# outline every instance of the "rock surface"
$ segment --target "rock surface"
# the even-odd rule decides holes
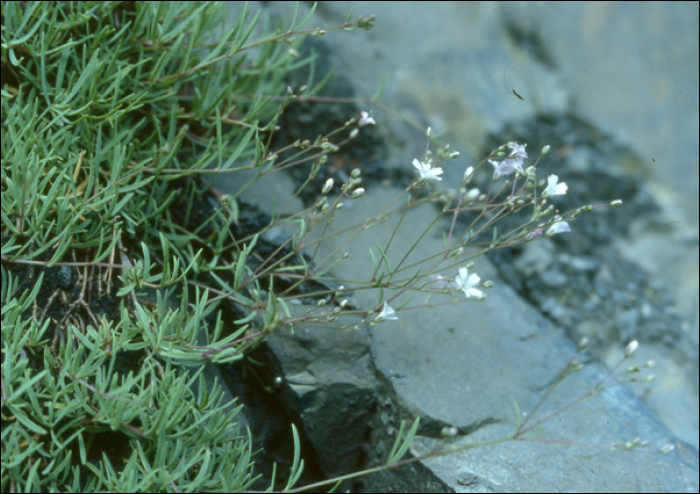
[[[347,473],[383,462],[401,420],[421,416],[423,425],[410,453],[418,456],[441,444],[440,429],[452,426],[459,432],[445,447],[495,440],[512,434],[516,426],[515,402],[521,412],[529,413],[576,351],[572,338],[583,335],[599,338],[585,369],[562,382],[531,419],[530,425],[591,390],[620,358],[630,337],[643,339],[638,360],[657,359],[659,383],[636,385],[636,394],[624,384],[610,387],[543,424],[534,441],[507,442],[419,462],[381,476],[371,476],[342,487],[356,491],[482,492],[487,491],[698,492],[697,159],[697,87],[674,59],[692,60],[697,74],[697,44],[673,45],[673,40],[695,20],[694,35],[697,40],[697,5],[667,7],[564,5],[548,8],[495,4],[391,6],[373,2],[322,3],[310,27],[342,24],[352,4],[356,14],[377,13],[374,31],[326,36],[331,56],[359,95],[371,96],[383,72],[388,76],[386,102],[420,124],[446,131],[453,150],[462,151],[464,160],[447,169],[441,187],[456,187],[465,167],[481,159],[486,142],[513,123],[534,122],[537,115],[572,115],[587,120],[601,136],[612,129],[613,140],[632,150],[631,154],[607,153],[613,173],[645,177],[651,200],[638,202],[645,210],[627,220],[628,235],[610,230],[610,249],[641,271],[629,293],[646,286],[657,287],[648,309],[620,298],[614,324],[601,324],[594,305],[568,305],[560,296],[579,274],[583,279],[599,276],[615,258],[598,253],[577,255],[550,240],[534,243],[514,259],[478,259],[473,271],[495,282],[485,301],[397,311],[399,319],[349,332],[297,325],[294,337],[282,331],[270,339],[264,352],[269,368],[261,379],[270,387],[277,376],[282,380],[270,403],[252,409],[259,426],[265,409],[278,408],[277,421],[292,420],[302,430],[311,468],[318,468],[317,479]],[[396,223],[393,217],[341,247],[352,255],[332,270],[340,282],[372,276],[368,248],[385,243]],[[424,133],[376,111],[375,116],[392,151],[381,166],[411,169],[410,162],[424,151]],[[332,228],[338,230],[372,216],[403,189],[377,179],[365,185],[367,193],[338,214]],[[396,234],[388,258],[394,266],[437,214],[433,206],[423,206],[413,211]],[[595,162],[580,143],[550,142],[562,160],[573,153],[569,172],[589,173]],[[670,442],[677,447],[670,455],[585,447],[576,443],[614,444],[638,438],[649,441],[651,452]],[[424,259],[441,251],[444,225],[439,224],[411,254],[408,261]],[[380,295],[374,290],[356,290],[355,301],[363,311],[377,307]],[[546,299],[528,295],[522,288],[535,277],[554,294]],[[678,311],[661,313],[646,326],[640,316],[675,304]],[[273,184],[281,196],[294,194],[287,177]],[[288,17],[284,3],[272,2],[268,9]],[[334,237],[321,244],[330,253],[343,239]],[[426,295],[417,292],[410,306],[424,304]],[[660,111],[682,116],[678,120],[657,118]],[[557,261],[573,267],[574,274],[558,269]],[[639,36],[648,53],[632,48]],[[260,197],[250,199],[269,206],[264,188]],[[619,62],[628,53],[637,54],[629,65]],[[649,204],[659,204],[660,212],[649,217]],[[641,24],[650,28],[638,33],[629,26]],[[503,84],[521,94],[523,101],[504,89]],[[404,294],[390,303],[397,308],[405,298]],[[543,444],[545,438],[569,444]],[[611,50],[603,50],[601,32]],[[655,132],[671,139],[651,139]],[[455,301],[436,297],[430,303]],[[662,305],[657,293],[668,294]],[[266,429],[268,441],[276,429]],[[604,29],[619,22],[621,29]]]

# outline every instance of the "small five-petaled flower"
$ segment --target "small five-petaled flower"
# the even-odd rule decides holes
[[[443,172],[442,168],[438,167],[433,168],[431,164],[430,160],[426,163],[421,162],[415,158],[413,161],[413,166],[417,169],[420,174],[422,180],[436,180],[441,181],[443,178],[439,177]]]
[[[561,216],[554,216],[554,221],[547,231],[546,234],[548,237],[556,234],[566,232],[570,232],[571,230],[570,226],[569,226],[568,222],[562,220]]]
[[[542,194],[542,197],[550,197],[556,195],[565,195],[568,188],[567,184],[563,182],[558,184],[558,176],[553,174],[548,176],[548,184]]]
[[[394,309],[389,306],[385,300],[382,310],[378,315],[375,320],[377,321],[390,320],[396,320],[400,319],[396,316]]]
[[[361,117],[358,123],[358,126],[371,125],[375,125],[376,123],[375,121],[368,112],[364,111],[361,112]]]
[[[459,269],[459,274],[456,276],[455,281],[456,289],[462,290],[467,298],[474,296],[480,298],[484,292],[474,287],[478,285],[481,279],[478,275],[474,273],[468,276],[468,269],[464,267]]]

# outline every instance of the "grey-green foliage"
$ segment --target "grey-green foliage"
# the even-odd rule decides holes
[[[168,209],[175,198],[170,182],[194,177],[213,162],[220,171],[243,159],[257,166],[268,154],[264,132],[274,127],[283,105],[267,97],[285,95],[284,75],[296,64],[283,35],[250,40],[256,20],[243,11],[234,26],[225,27],[223,3],[201,2],[2,2],[2,491],[112,491],[135,492],[176,491],[240,491],[251,484],[253,477],[250,441],[234,420],[238,410],[223,401],[220,387],[205,387],[200,364],[214,359],[195,345],[221,349],[214,357],[223,362],[241,357],[235,340],[246,329],[222,336],[220,316],[214,328],[207,327],[204,316],[217,309],[199,289],[192,304],[182,279],[189,270],[211,269],[191,242],[198,238],[175,222]],[[68,266],[85,270],[99,262],[104,272],[115,269],[114,282],[121,298],[120,317],[66,318],[57,322],[46,316],[49,307],[38,307],[37,297],[47,270]],[[118,436],[129,446],[120,455],[95,454],[96,444],[112,441]],[[139,368],[117,373],[118,354],[141,352]],[[143,285],[161,288],[156,305],[143,304],[140,295]],[[20,269],[43,265],[46,270],[27,286]],[[179,308],[170,309],[165,301],[179,284],[184,290]],[[210,239],[221,245],[229,219],[214,225]],[[69,299],[68,314],[85,301]],[[244,56],[255,46],[255,59]]]

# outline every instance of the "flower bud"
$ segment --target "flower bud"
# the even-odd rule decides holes
[[[611,201],[609,205],[612,207],[618,207],[623,204],[621,199],[617,199],[612,201]]]
[[[638,347],[638,341],[634,340],[627,345],[625,352],[625,358],[628,358],[632,356],[636,351]]]
[[[588,344],[589,344],[589,340],[587,337],[583,337],[579,340],[578,345],[578,349],[581,351],[587,348]]]
[[[470,203],[478,199],[480,194],[480,192],[478,188],[473,188],[467,192],[464,198],[466,203]]]
[[[333,188],[334,182],[333,178],[329,178],[325,183],[322,189],[322,194],[327,195],[331,190]]]
[[[660,451],[661,454],[666,454],[674,450],[675,448],[675,446],[671,444],[667,444],[663,446]]]
[[[457,159],[459,157],[460,153],[457,151],[455,151],[451,153],[450,152],[449,157],[451,159]]]
[[[453,437],[457,435],[458,433],[458,429],[453,426],[446,426],[441,429],[441,435],[444,437]]]
[[[356,168],[352,170],[351,175],[352,178],[357,178],[360,176],[361,172],[362,171],[358,168]]]
[[[546,155],[550,150],[550,145],[545,145],[542,149],[541,153],[542,155]]]
[[[355,189],[351,195],[351,199],[352,197],[353,199],[361,197],[363,194],[364,196],[365,189],[363,188],[357,188],[356,191]]]
[[[474,169],[474,167],[469,166],[465,171],[464,176],[464,180],[466,181],[470,180],[472,175],[473,175]]]
[[[355,128],[350,133],[349,137],[352,139],[356,138],[359,134],[359,129]]]

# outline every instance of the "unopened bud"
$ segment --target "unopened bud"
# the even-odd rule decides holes
[[[672,444],[667,444],[663,446],[660,451],[661,454],[666,454],[674,450],[675,448],[676,447]]]
[[[549,151],[550,149],[550,145],[545,145],[542,149],[541,153],[542,155],[546,155]]]
[[[460,153],[456,151],[453,152],[449,154],[449,156],[450,159],[457,159],[459,157]]]
[[[359,129],[355,128],[350,133],[349,137],[352,139],[356,138],[359,134]]]
[[[618,207],[623,204],[621,199],[617,199],[612,201],[611,201],[609,205],[612,207]]]
[[[351,198],[358,198],[364,195],[365,189],[363,188],[357,188],[356,191],[355,189],[351,195]]]
[[[466,181],[470,180],[473,173],[474,172],[474,168],[470,166],[465,171],[464,176],[464,180]]]
[[[589,344],[589,340],[587,337],[583,337],[579,340],[578,345],[578,349],[581,351],[587,348],[588,344]]]
[[[322,189],[322,194],[326,195],[332,190],[334,183],[334,182],[333,178],[329,178],[325,183]]]
[[[628,358],[632,356],[636,351],[638,347],[638,343],[636,340],[632,340],[627,346],[625,352],[625,358]]]
[[[458,433],[458,429],[452,426],[446,426],[441,429],[441,435],[444,437],[453,437],[457,435]]]
[[[480,194],[480,192],[478,188],[473,188],[467,192],[464,198],[466,203],[470,203],[478,199]]]
[[[351,177],[354,178],[358,178],[361,174],[361,170],[358,168],[356,168],[351,171]]]

